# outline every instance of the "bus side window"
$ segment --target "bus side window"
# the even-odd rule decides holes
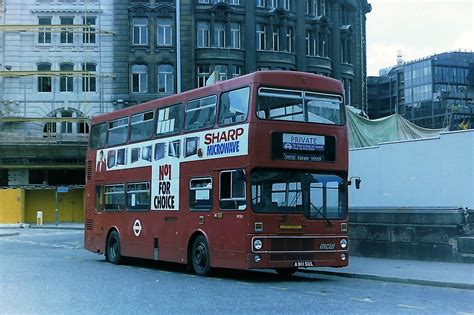
[[[112,211],[123,210],[125,206],[125,189],[124,184],[118,184],[114,185],[109,185],[105,186],[104,191],[104,202],[105,210],[110,211]]]
[[[124,117],[110,122],[109,124],[108,133],[107,144],[108,146],[117,145],[123,144],[127,142],[128,134],[128,125],[129,119],[128,117]]]
[[[212,179],[209,177],[205,178],[196,178],[190,180],[189,189],[189,194],[190,210],[195,211],[207,211],[211,210],[212,206]]]
[[[105,147],[107,135],[107,123],[103,123],[96,125],[92,126],[90,136],[90,141],[89,145],[91,149],[101,149]]]
[[[151,112],[142,113],[132,116],[130,120],[130,141],[134,142],[139,141],[146,140],[150,139],[153,132],[154,120],[154,111],[149,111]]]
[[[156,135],[161,136],[179,133],[181,130],[183,118],[183,104],[177,104],[164,108],[159,108],[157,114]]]
[[[150,202],[151,201],[150,196],[150,184],[147,182],[142,182],[140,183],[132,183],[127,185],[127,209],[130,211],[140,211],[149,210],[151,205]]]
[[[224,125],[241,122],[245,121],[247,119],[249,100],[250,87],[246,87],[240,89],[228,92],[222,93],[220,98],[219,113],[219,117],[218,121],[219,125]]]
[[[215,121],[215,117],[217,98],[215,95],[207,97],[188,102],[186,106],[185,121],[185,131],[191,131],[203,129],[208,128],[213,126]]]
[[[246,186],[245,183],[245,174],[243,170],[239,169],[240,170],[225,171],[221,172],[220,175],[219,188],[220,186],[220,195],[219,204],[221,209],[226,210],[245,210],[246,206],[245,191]]]
[[[98,213],[99,212],[103,211],[104,206],[103,201],[103,186],[97,185],[96,188],[96,202],[95,209]]]

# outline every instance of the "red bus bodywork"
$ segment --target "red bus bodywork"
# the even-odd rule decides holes
[[[233,157],[199,159],[180,162],[179,175],[179,196],[174,196],[179,202],[179,210],[111,211],[96,208],[96,185],[150,181],[153,187],[152,177],[159,167],[147,166],[102,172],[96,172],[97,149],[89,149],[87,153],[85,200],[86,213],[85,222],[85,248],[93,252],[107,254],[107,238],[113,230],[120,236],[120,255],[184,263],[189,263],[191,258],[191,247],[197,236],[202,235],[208,243],[210,266],[241,269],[283,268],[288,270],[297,267],[342,267],[348,264],[347,208],[344,217],[336,219],[308,219],[304,214],[259,213],[252,210],[251,199],[250,174],[256,169],[268,169],[300,170],[310,172],[335,173],[344,178],[345,196],[347,201],[348,145],[346,125],[334,125],[259,119],[256,114],[257,91],[260,86],[285,89],[304,90],[343,96],[343,88],[340,81],[311,74],[296,72],[273,71],[254,73],[169,97],[159,99],[92,118],[93,125],[144,112],[210,95],[219,95],[223,92],[246,86],[250,87],[250,95],[248,116],[245,122],[230,126],[226,129],[227,135],[214,135],[219,126],[198,132],[209,142],[220,137],[236,139],[239,127],[245,126],[248,146],[246,154]],[[335,139],[335,158],[332,162],[294,161],[272,158],[272,136],[274,132],[328,136]],[[219,202],[219,173],[229,169],[244,169],[246,176],[246,210],[221,210]],[[213,187],[212,209],[208,211],[189,211],[190,179],[208,176],[212,178]],[[253,244],[256,239],[262,240],[263,246],[258,251]],[[181,132],[178,136],[184,138],[194,134]],[[153,136],[149,141],[159,141]]]

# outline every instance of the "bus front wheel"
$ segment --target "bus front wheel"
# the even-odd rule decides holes
[[[106,257],[107,261],[113,264],[119,264],[121,263],[123,259],[121,253],[120,238],[118,232],[114,230],[109,235],[107,241],[107,248]]]
[[[293,275],[293,274],[299,269],[295,267],[292,267],[288,268],[276,268],[275,270],[280,276],[284,277],[288,277]]]
[[[201,276],[208,276],[210,269],[210,261],[209,248],[208,243],[206,239],[203,235],[199,235],[194,241],[192,246],[191,253],[191,261],[192,267],[196,275]]]

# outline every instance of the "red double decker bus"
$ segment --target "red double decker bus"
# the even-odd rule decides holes
[[[348,195],[348,144],[343,101],[343,86],[338,80],[300,72],[271,71],[254,73],[183,93],[148,102],[93,118],[87,155],[86,186],[85,249],[103,254],[110,263],[118,264],[126,256],[188,264],[199,275],[207,275],[211,267],[246,269],[271,268],[284,275],[292,274],[299,268],[322,266],[341,267],[348,265]]]

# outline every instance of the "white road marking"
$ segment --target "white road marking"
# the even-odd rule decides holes
[[[397,304],[398,307],[406,308],[415,309],[423,310],[427,310],[427,308],[420,307],[416,306],[408,305],[401,304]]]
[[[325,296],[329,295],[327,293],[315,292],[309,291],[305,293],[309,294],[313,294],[318,295]]]
[[[369,298],[362,298],[364,299],[356,298],[351,298],[351,300],[353,300],[362,302],[373,303],[373,302],[374,301]]]

